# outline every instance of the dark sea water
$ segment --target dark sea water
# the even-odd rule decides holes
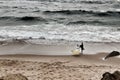
[[[96,42],[120,42],[120,1],[118,0],[0,0],[0,40],[4,40],[21,39],[29,40],[32,39],[31,41],[38,43],[41,40],[45,42],[45,41],[49,42],[50,41],[62,41],[77,42],[81,41]]]

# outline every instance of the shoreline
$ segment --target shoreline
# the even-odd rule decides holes
[[[59,45],[51,44],[37,44],[27,43],[19,41],[15,41],[17,42],[10,42],[6,44],[1,44],[0,47],[0,55],[13,54],[29,54],[44,55],[65,55],[63,56],[68,55],[72,55],[72,52],[71,51],[75,49],[76,49],[78,43],[77,43],[71,44],[59,44],[61,45],[57,44]],[[112,43],[102,43],[88,42],[84,42],[84,48],[85,46],[84,54],[92,54],[105,53],[109,53],[113,51],[120,51],[120,43],[110,42]],[[82,43],[80,42],[79,42],[80,45]]]
[[[12,54],[0,55],[0,59],[9,59],[13,60],[11,59],[16,60],[22,60],[23,58],[23,62],[24,61],[26,57],[26,61],[35,61],[33,60],[37,61],[38,59],[38,62],[41,58],[45,59],[44,58],[48,59],[47,58],[51,59],[54,58],[52,59],[57,58],[55,59],[59,58],[58,59],[60,58],[63,59],[61,58],[65,59],[66,57],[66,61],[68,58],[68,60],[72,58],[73,59],[88,60],[89,63],[89,61],[93,61],[98,62],[96,61],[100,62],[98,61],[102,62],[106,62],[104,63],[109,62],[110,64],[112,60],[112,63],[114,61],[118,63],[120,62],[118,61],[117,60],[119,60],[120,58],[116,57],[112,57],[105,60],[101,59],[103,58],[108,54],[105,53],[100,53],[96,54],[91,54],[93,55],[89,54],[86,54],[78,56],[70,55],[46,55],[32,54]],[[118,65],[119,65],[119,64],[116,64]]]

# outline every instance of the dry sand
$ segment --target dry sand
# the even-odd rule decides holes
[[[24,75],[30,80],[100,80],[102,78],[102,74],[105,72],[113,72],[117,70],[120,70],[120,59],[118,58],[112,58],[105,61],[104,62],[101,58],[105,55],[107,54],[102,54],[92,55],[77,56],[79,57],[73,56],[46,56],[28,55],[12,55],[0,56],[0,76],[2,76],[6,75],[10,73],[13,74],[20,73]]]
[[[113,72],[117,70],[119,70],[120,72],[120,58],[110,58],[107,60],[105,61],[101,59],[107,55],[107,54],[102,52],[102,53],[91,55],[73,56],[71,55],[58,56],[43,55],[45,56],[39,55],[31,55],[36,53],[34,52],[35,50],[37,53],[41,53],[43,52],[39,52],[42,50],[47,50],[46,53],[52,50],[53,51],[59,51],[59,53],[64,51],[64,50],[68,50],[69,48],[54,46],[47,46],[47,48],[45,49],[45,46],[38,47],[38,45],[32,45],[34,46],[23,44],[7,44],[9,45],[0,46],[0,55],[1,53],[0,60],[0,77],[9,74],[13,74],[20,73],[27,77],[30,80],[99,80],[102,78],[102,74],[106,72]],[[97,50],[96,46],[99,48],[100,45],[103,45],[101,44],[94,46],[97,51],[101,50],[103,48],[101,48]],[[88,50],[92,52],[96,52],[93,50],[89,50],[91,49],[90,44],[88,45],[90,45]],[[108,48],[109,51],[109,46],[102,46],[104,47],[103,50]],[[30,54],[28,56],[29,51],[31,51]],[[23,54],[18,54],[19,53],[25,53]],[[3,55],[5,53],[8,55]],[[34,50],[33,53],[32,50]],[[13,55],[10,54],[13,53]],[[7,54],[10,53],[9,55]],[[16,56],[15,54],[16,52]],[[40,48],[40,51],[39,50]],[[17,52],[18,50],[18,53]],[[65,51],[66,52],[68,51]]]

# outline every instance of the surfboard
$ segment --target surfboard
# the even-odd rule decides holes
[[[71,51],[72,53],[72,55],[80,55],[80,50],[79,49],[75,49]]]

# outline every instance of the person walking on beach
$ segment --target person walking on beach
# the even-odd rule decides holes
[[[78,45],[76,46],[81,49],[81,54],[83,54],[83,50],[85,50],[84,47],[84,45],[82,41],[81,45],[76,44]]]
[[[73,50],[72,49],[72,54],[76,56],[82,55],[83,54],[84,46],[82,41],[81,45],[77,44],[77,48]]]

